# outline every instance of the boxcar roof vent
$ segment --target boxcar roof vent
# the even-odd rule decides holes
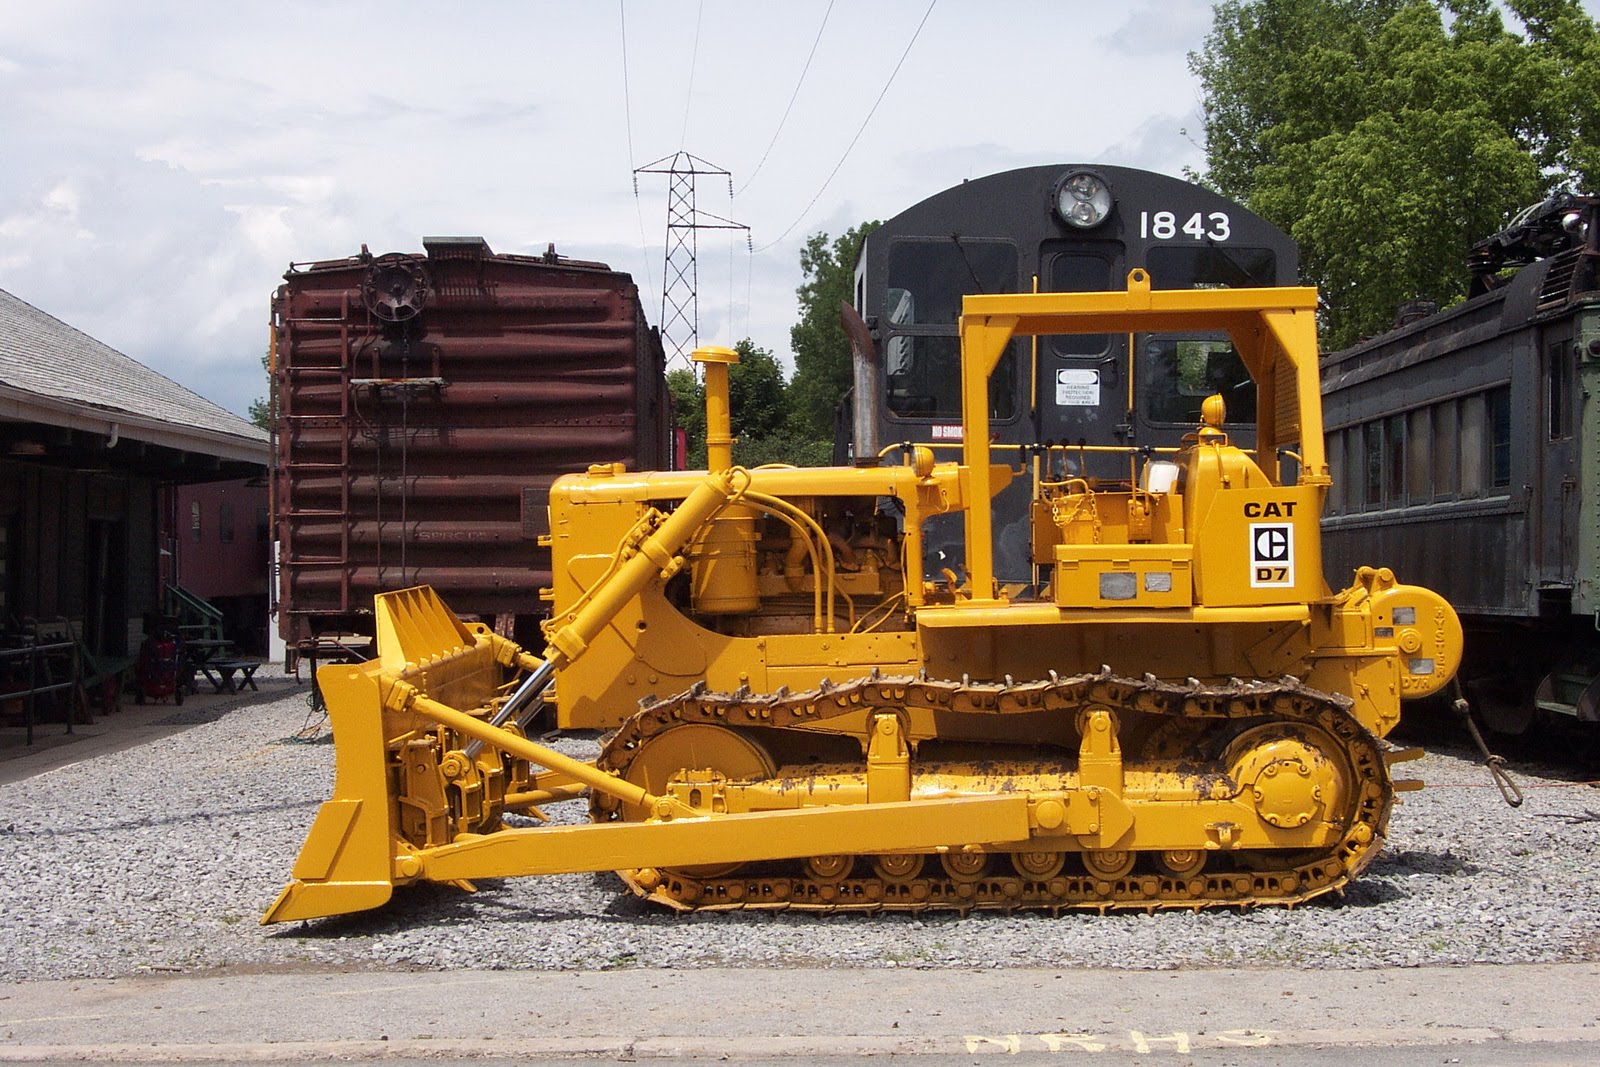
[[[423,246],[430,259],[463,259],[480,260],[489,258],[493,254],[485,239],[480,236],[434,236],[423,238]]]

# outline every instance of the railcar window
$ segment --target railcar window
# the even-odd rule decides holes
[[[1269,287],[1278,284],[1275,253],[1267,249],[1215,245],[1202,247],[1158,246],[1150,248],[1145,256],[1153,288],[1161,289]]]
[[[959,419],[961,415],[960,345],[958,336],[902,336],[892,337],[887,347],[888,408],[897,416],[916,419]],[[1013,340],[990,379],[990,418],[1003,420],[1012,418],[1016,412],[1018,342]]]
[[[1485,487],[1488,462],[1487,416],[1483,394],[1463,398],[1459,401],[1458,414],[1460,433],[1460,488],[1463,494],[1480,494]]]
[[[1072,253],[1062,253],[1054,256],[1049,265],[1046,280],[1049,292],[1087,292],[1106,291],[1114,289],[1111,260],[1099,255]],[[1060,355],[1096,355],[1106,351],[1111,337],[1106,334],[1051,336],[1048,341],[1051,350]]]
[[[1433,434],[1433,489],[1436,498],[1453,495],[1459,491],[1458,466],[1459,439],[1458,434],[1457,404],[1454,400],[1432,405],[1431,418]]]
[[[219,541],[223,543],[232,543],[234,535],[234,519],[232,503],[224,500],[219,506],[219,514],[218,527]]]
[[[939,241],[901,240],[890,247],[887,283],[891,293],[898,289],[908,295],[907,317],[892,322],[955,326],[961,312],[963,295],[1017,292],[1018,261],[1016,247],[1007,242],[950,237]]]
[[[1571,436],[1570,396],[1573,373],[1573,353],[1571,341],[1564,339],[1551,343],[1547,348],[1547,368],[1548,438],[1553,441]]]
[[[1198,424],[1203,398],[1218,392],[1225,398],[1228,425],[1254,425],[1256,418],[1256,388],[1231,342],[1221,337],[1181,337],[1166,334],[1141,336],[1143,374],[1141,390],[1147,419],[1153,422],[1192,426]]]
[[[1345,434],[1341,431],[1335,431],[1325,434],[1325,449],[1332,485],[1328,498],[1328,509],[1330,513],[1337,514],[1344,511],[1345,462],[1344,457]]]
[[[1344,450],[1345,464],[1343,482],[1338,488],[1345,512],[1354,512],[1360,510],[1361,502],[1361,464],[1362,432],[1360,426],[1351,426],[1344,431]]]
[[[1381,422],[1375,422],[1364,425],[1364,485],[1363,502],[1368,507],[1376,507],[1382,503],[1382,493],[1384,458],[1383,439],[1383,426]]]
[[[1388,503],[1403,503],[1405,494],[1406,428],[1405,416],[1397,414],[1387,417],[1384,421],[1385,465],[1383,493],[1384,500]]]
[[[202,532],[201,504],[197,501],[191,503],[190,513],[192,538],[195,543],[201,542]]]
[[[1421,408],[1410,413],[1408,417],[1406,470],[1407,474],[1406,495],[1411,503],[1424,503],[1431,497],[1429,448],[1432,441],[1429,409]]]
[[[1491,485],[1496,488],[1509,486],[1511,479],[1511,422],[1510,391],[1508,385],[1490,391],[1486,396],[1487,417],[1490,433],[1490,455]]]
[[[1364,489],[1364,431],[1362,426],[1356,425],[1347,428],[1345,432],[1345,442],[1346,471],[1343,485],[1340,490],[1344,503],[1344,509],[1349,512],[1356,512],[1361,509]]]

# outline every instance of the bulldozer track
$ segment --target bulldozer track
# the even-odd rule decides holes
[[[1297,904],[1340,889],[1375,858],[1384,838],[1394,795],[1381,742],[1349,713],[1349,700],[1304,687],[1297,679],[1170,683],[1152,677],[1133,679],[1106,671],[1027,682],[978,683],[875,674],[834,686],[825,681],[811,691],[764,694],[711,692],[701,685],[675,697],[647,704],[605,741],[597,765],[625,777],[633,759],[654,736],[682,723],[793,728],[868,709],[918,707],[980,715],[1047,711],[1069,714],[1093,705],[1160,716],[1305,724],[1323,730],[1340,744],[1353,776],[1343,812],[1336,817],[1345,830],[1334,845],[1317,853],[1226,852],[1233,867],[1186,876],[1136,870],[1114,878],[1086,870],[1039,877],[1007,872],[966,877],[943,876],[934,862],[932,874],[902,879],[855,876],[870,857],[852,858],[837,877],[822,876],[798,862],[754,866],[719,877],[696,877],[681,871],[661,871],[644,880],[637,871],[618,872],[636,893],[681,910],[782,909],[857,911],[1140,909]],[[624,817],[614,799],[596,795],[590,813],[599,822]]]

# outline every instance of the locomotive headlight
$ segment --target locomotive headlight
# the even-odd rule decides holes
[[[1085,171],[1075,171],[1069,173],[1058,182],[1055,191],[1055,209],[1061,220],[1081,230],[1095,227],[1105,220],[1112,207],[1112,198],[1107,184],[1095,174]]]

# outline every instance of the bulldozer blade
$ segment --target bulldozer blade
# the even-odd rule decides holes
[[[392,804],[388,792],[387,757],[377,676],[380,662],[374,661],[354,670],[348,665],[330,665],[318,671],[318,682],[325,697],[336,742],[336,768],[333,798],[321,805],[291,874],[293,878],[262,917],[262,924],[343,914],[377,907],[389,901],[394,884],[392,848]]]

